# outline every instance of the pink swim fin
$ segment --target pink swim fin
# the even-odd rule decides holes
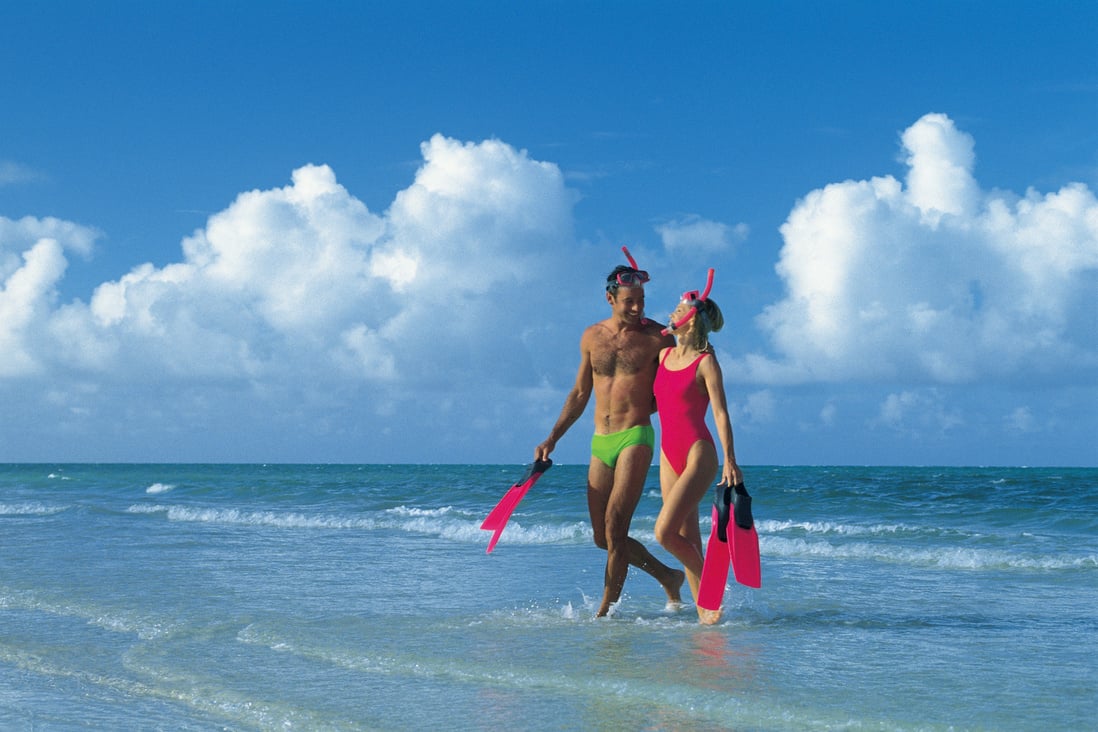
[[[529,490],[545,471],[551,467],[552,461],[548,459],[544,461],[535,461],[526,474],[519,482],[511,486],[498,503],[489,513],[481,524],[480,529],[494,532],[489,542],[486,553],[491,553],[499,539],[513,511]]]
[[[707,545],[700,582],[697,605],[703,609],[716,611],[720,609],[726,586],[730,563],[730,547],[727,541],[720,538],[718,528],[720,519],[717,505],[712,508],[712,530]]]
[[[708,610],[719,610],[722,602],[730,564],[736,580],[743,585],[755,588],[761,588],[761,565],[757,535],[751,511],[751,500],[742,483],[734,487],[717,486],[712,515],[712,530],[707,547],[699,589],[698,606]]]
[[[758,536],[754,524],[751,508],[751,498],[741,483],[735,489],[733,500],[733,511],[729,549],[732,567],[737,582],[746,586],[756,588],[761,588],[761,567]]]

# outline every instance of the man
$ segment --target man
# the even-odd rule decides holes
[[[663,587],[670,601],[678,604],[685,573],[662,564],[638,541],[628,535],[632,516],[639,502],[654,453],[655,439],[650,417],[654,410],[653,384],[661,348],[675,346],[674,337],[661,335],[662,326],[644,318],[644,284],[650,277],[638,268],[626,249],[632,267],[618,266],[607,278],[606,299],[612,310],[611,316],[587,328],[580,339],[581,359],[576,381],[548,438],[535,448],[535,460],[546,460],[560,439],[585,410],[593,390],[595,397],[595,431],[588,477],[588,505],[596,545],[607,551],[604,593],[597,615],[603,617],[620,598],[630,563],[652,575]]]

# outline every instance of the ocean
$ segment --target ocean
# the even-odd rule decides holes
[[[0,465],[0,729],[25,730],[1065,730],[1095,729],[1098,685],[1098,470],[1037,468],[744,467],[760,537],[763,583],[759,591],[730,583],[720,624],[701,627],[691,603],[675,612],[654,579],[633,569],[612,618],[595,619],[606,555],[592,544],[585,502],[585,466],[556,465],[529,491],[490,556],[480,521],[524,470],[522,465],[70,465]],[[653,541],[660,501],[657,469],[651,470],[632,533],[668,564],[674,560]]]

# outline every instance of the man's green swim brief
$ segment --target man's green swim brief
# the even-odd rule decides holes
[[[622,451],[627,448],[636,445],[646,445],[654,449],[655,443],[655,431],[652,425],[638,425],[615,433],[603,435],[597,434],[593,435],[591,443],[591,454],[613,470]]]

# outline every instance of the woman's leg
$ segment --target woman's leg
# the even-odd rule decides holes
[[[683,563],[693,596],[697,598],[704,556],[700,530],[698,506],[706,495],[717,473],[718,461],[714,444],[707,441],[698,441],[692,446],[687,459],[687,463],[681,475],[676,474],[662,452],[660,464],[661,492],[663,496],[663,506],[655,524],[655,535],[660,544]]]

